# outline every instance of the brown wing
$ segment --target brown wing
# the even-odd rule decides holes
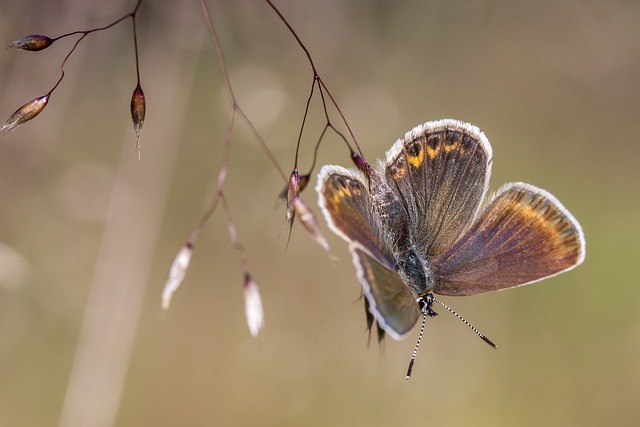
[[[398,274],[384,266],[375,259],[363,248],[357,244],[352,244],[350,248],[357,271],[357,276],[363,287],[364,294],[369,304],[368,309],[383,330],[397,340],[403,338],[414,326],[420,316],[420,310],[416,298],[412,293],[408,286],[404,284]]]
[[[384,243],[380,221],[372,207],[372,200],[369,192],[367,179],[360,171],[336,166],[324,166],[320,171],[316,188],[319,198],[318,203],[329,226],[333,231],[349,243],[357,242],[364,247],[385,266],[393,270],[395,262],[392,252]]]
[[[434,256],[448,249],[465,230],[477,213],[485,196],[490,174],[491,146],[482,132],[476,126],[454,120],[441,120],[426,123],[408,132],[402,140],[398,140],[386,154],[385,169],[386,181],[403,203],[408,214],[413,244],[421,257]]]
[[[446,295],[470,295],[489,291],[505,289],[530,283],[567,271],[582,263],[585,256],[585,243],[582,230],[579,224],[554,196],[547,192],[528,184],[512,183],[504,186],[474,224],[445,252],[430,260],[436,283],[434,292]]]

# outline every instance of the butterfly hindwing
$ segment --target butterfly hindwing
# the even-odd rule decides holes
[[[512,183],[504,186],[475,222],[452,247],[430,261],[435,277],[435,293],[447,295],[469,295],[514,287],[534,282],[570,269],[582,263],[585,255],[585,244],[582,229],[575,219],[553,195],[532,185],[521,183]]]
[[[363,287],[364,294],[368,301],[368,308],[380,327],[388,333],[395,339],[401,339],[412,329],[420,315],[420,310],[418,304],[409,287],[404,284],[397,273],[384,266],[373,257],[360,245],[356,243],[349,246],[357,272],[357,276]]]

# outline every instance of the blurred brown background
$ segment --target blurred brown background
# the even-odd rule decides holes
[[[296,224],[287,250],[283,206],[274,204],[283,182],[238,120],[226,190],[241,242],[247,247],[251,272],[261,288],[267,326],[257,340],[250,337],[244,317],[238,254],[230,247],[222,210],[216,213],[197,244],[191,267],[167,314],[160,311],[160,296],[170,263],[213,197],[227,118],[224,89],[197,2],[144,2],[139,18],[142,85],[147,98],[147,117],[142,133],[142,160],[138,162],[128,106],[135,79],[130,21],[86,38],[67,64],[65,78],[40,116],[0,140],[0,425],[235,426],[467,425],[498,426],[637,425],[640,420],[640,290],[637,271],[640,258],[640,141],[637,124],[640,117],[640,2],[399,1],[301,2],[279,0],[277,4],[304,41],[370,160],[383,155],[397,137],[421,122],[450,116],[476,124],[486,132],[494,149],[492,190],[509,181],[526,181],[553,192],[580,221],[587,237],[587,262],[574,271],[532,286],[482,296],[444,300],[500,346],[494,352],[447,312],[429,322],[411,381],[403,379],[416,336],[367,349],[359,287],[346,245],[322,225],[332,249],[329,256]],[[301,50],[263,1],[209,2],[238,99],[288,174],[312,76]],[[55,35],[104,25],[133,9],[133,1],[1,1],[0,38],[4,44],[33,33]],[[66,39],[39,53],[0,49],[0,121],[28,100],[46,93],[59,77],[59,65],[74,41]],[[304,141],[301,168],[306,169],[324,117],[316,97]],[[340,141],[331,135],[321,149],[320,163],[351,164]],[[316,209],[315,178],[303,198]]]

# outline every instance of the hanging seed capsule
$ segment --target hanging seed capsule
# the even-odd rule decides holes
[[[283,189],[279,194],[278,198],[283,200],[287,200],[289,206],[292,198],[300,194],[306,187],[309,182],[310,178],[309,174],[299,176],[297,170],[294,170],[291,175],[289,182]],[[291,191],[295,189],[295,193]],[[295,173],[295,179],[293,178]]]
[[[55,40],[48,37],[44,35],[30,35],[20,39],[13,42],[8,46],[13,48],[28,51],[39,51],[45,49],[51,45]]]
[[[301,222],[317,243],[321,245],[327,252],[329,249],[328,243],[322,234],[313,213],[302,199],[297,196],[293,201],[293,205],[296,213],[298,214]]]
[[[166,310],[168,309],[173,295],[181,284],[186,274],[186,272],[190,263],[193,249],[192,243],[187,242],[180,250],[176,256],[170,268],[169,274],[162,294],[162,308]]]
[[[146,109],[146,104],[144,92],[142,90],[140,84],[138,84],[135,89],[132,95],[130,107],[131,111],[131,114],[134,130],[136,134],[136,150],[140,156],[139,144],[139,140],[142,127],[145,119]]]
[[[291,226],[295,217],[295,210],[293,204],[293,200],[299,196],[300,189],[299,186],[300,181],[297,169],[294,169],[290,176],[289,182],[284,192],[287,203],[286,219]]]
[[[279,196],[280,199],[286,200],[287,204],[286,217],[287,222],[292,225],[295,218],[295,209],[293,201],[297,198],[307,185],[310,178],[309,174],[299,176],[297,169],[294,169],[291,174],[288,184],[282,191]]]
[[[248,273],[246,273],[244,279],[243,291],[245,304],[245,315],[250,332],[253,337],[257,337],[259,333],[264,327],[264,312],[258,287],[256,283]]]
[[[49,94],[42,96],[34,99],[24,105],[14,112],[4,123],[0,128],[0,137],[12,131],[19,126],[35,117],[44,109],[48,102],[49,98]]]
[[[369,170],[369,165],[364,158],[357,153],[352,151],[351,156],[352,160],[356,167],[368,176]]]

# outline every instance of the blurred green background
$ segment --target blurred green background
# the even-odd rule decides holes
[[[443,299],[499,345],[494,352],[447,312],[429,322],[411,381],[403,379],[416,336],[368,348],[358,283],[345,244],[322,225],[332,249],[329,256],[296,223],[288,248],[283,206],[275,203],[284,182],[241,122],[237,122],[226,190],[239,238],[248,250],[250,268],[262,295],[267,325],[258,339],[251,338],[244,319],[240,262],[229,242],[224,215],[218,210],[198,241],[189,272],[167,313],[160,311],[160,296],[171,261],[211,201],[221,158],[228,108],[217,64],[197,2],[144,2],[139,17],[142,86],[147,98],[147,117],[142,133],[142,160],[137,160],[128,103],[136,82],[130,21],[86,38],[66,65],[66,76],[41,115],[0,140],[0,425],[5,426],[177,426],[293,426],[402,425],[561,426],[638,425],[640,421],[640,289],[637,270],[640,260],[640,133],[640,2],[382,1],[277,1],[278,6],[309,48],[319,70],[343,110],[369,160],[382,156],[395,140],[420,122],[449,117],[474,123],[485,131],[495,151],[491,189],[509,181],[526,181],[553,192],[582,224],[587,239],[587,259],[579,269],[532,286],[482,296]],[[305,56],[263,1],[209,1],[238,99],[288,175],[312,75]],[[4,44],[33,33],[55,35],[104,25],[132,10],[134,1],[1,2],[0,37]],[[59,65],[74,41],[66,39],[39,53],[0,50],[0,121],[28,100],[46,93],[59,77]],[[300,170],[307,168],[324,116],[316,97],[302,148]],[[334,135],[322,145],[319,162],[351,166],[348,154]],[[303,196],[319,216],[313,181]]]

